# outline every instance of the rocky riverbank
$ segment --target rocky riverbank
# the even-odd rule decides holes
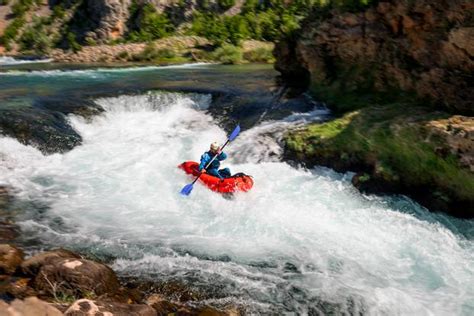
[[[198,306],[192,302],[196,294],[182,286],[170,284],[165,288],[174,288],[176,292],[169,292],[159,291],[160,287],[153,287],[153,282],[135,282],[138,286],[131,288],[128,283],[121,282],[113,270],[105,264],[84,258],[78,254],[64,249],[59,249],[38,253],[25,258],[24,252],[15,246],[7,244],[0,244],[0,314],[14,316],[91,315],[141,315],[145,316],[177,314],[182,315],[240,315],[239,309],[232,306],[220,310],[207,306]]]
[[[352,182],[362,191],[376,193],[398,193],[407,194],[434,211],[444,211],[459,217],[474,218],[474,145],[473,92],[470,82],[473,77],[473,48],[469,41],[472,36],[472,5],[469,1],[437,2],[419,1],[415,4],[408,1],[382,1],[360,12],[347,12],[336,10],[316,13],[308,18],[298,37],[278,43],[275,51],[277,59],[276,66],[288,84],[300,91],[308,90],[318,100],[326,102],[336,116],[336,120],[323,124],[316,124],[288,133],[286,140],[286,157],[309,165],[325,165],[340,171],[358,171]]]

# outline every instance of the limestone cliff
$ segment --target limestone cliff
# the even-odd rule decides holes
[[[304,82],[308,85],[329,85],[335,82],[340,82],[341,93],[359,88],[369,88],[378,91],[387,91],[394,88],[417,93],[419,97],[429,99],[433,104],[440,105],[452,112],[466,114],[474,114],[474,91],[472,83],[474,79],[474,2],[467,0],[413,1],[388,0],[379,3],[375,6],[359,13],[344,13],[333,11],[324,17],[314,15],[310,16],[297,39],[280,43],[275,50],[277,58],[276,68],[287,78],[292,78],[310,75],[310,82]]]

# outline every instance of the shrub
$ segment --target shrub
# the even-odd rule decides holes
[[[53,11],[52,18],[55,19],[63,19],[65,16],[66,12],[62,4],[58,4],[60,5],[55,5]]]
[[[133,56],[132,59],[135,61],[164,61],[176,58],[176,53],[172,50],[167,48],[157,49],[156,45],[153,43],[149,43],[143,50],[142,52]]]
[[[23,33],[19,39],[20,49],[24,51],[32,51],[38,54],[47,54],[50,50],[52,46],[51,40],[50,40],[43,27],[38,27],[37,25],[33,25],[28,27]]]
[[[128,51],[122,51],[115,56],[119,59],[125,60],[129,60],[130,58],[130,53],[129,55]]]
[[[77,52],[81,50],[82,48],[80,44],[77,41],[75,34],[71,32],[68,32],[66,36],[66,38],[69,48],[73,50],[73,52]]]
[[[91,46],[96,46],[97,44],[96,40],[94,40],[94,39],[90,37],[86,37],[85,40],[86,45]]]
[[[251,62],[262,63],[273,63],[275,59],[274,58],[272,51],[272,49],[263,47],[260,47],[253,50],[244,53],[244,59]]]
[[[37,1],[29,0],[18,0],[12,7],[12,13],[16,16],[22,16],[30,9],[33,4],[33,3],[37,3]]]
[[[237,64],[242,63],[243,58],[243,54],[241,48],[232,45],[226,44],[215,50],[215,52],[211,55],[213,55],[213,59],[220,62],[224,64]]]
[[[6,46],[10,46],[10,42],[15,40],[17,36],[19,31],[23,26],[25,23],[25,19],[22,17],[17,17],[7,26],[2,37],[2,43]]]
[[[230,8],[235,5],[235,0],[218,0],[217,2],[220,8],[225,9],[225,10]]]
[[[129,40],[134,41],[150,41],[164,37],[170,34],[174,29],[173,25],[168,18],[166,14],[159,14],[154,7],[150,4],[146,4],[140,8],[137,3],[133,2],[130,10],[133,12],[132,20],[134,17],[137,22],[134,30],[128,35]]]
[[[0,5],[8,5],[9,4],[9,0],[0,0]]]

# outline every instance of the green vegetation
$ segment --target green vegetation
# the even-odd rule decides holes
[[[210,13],[206,10],[194,14],[190,33],[208,38],[216,44],[221,45],[225,43],[230,43],[234,45],[239,45],[242,40],[248,39],[252,39],[275,42],[283,38],[292,37],[299,28],[303,19],[309,15],[324,15],[331,9],[336,9],[350,11],[359,11],[376,0],[297,0],[293,1],[277,0],[257,1],[259,0],[247,0],[244,5],[240,14],[233,16],[223,16],[216,13]]]
[[[255,49],[244,53],[244,59],[250,62],[259,63],[273,63],[275,60],[271,48],[264,47],[260,47]]]
[[[76,52],[80,51],[82,47],[81,46],[78,42],[75,34],[71,32],[68,32],[66,36],[66,40],[68,44],[68,47],[72,49],[75,53]]]
[[[40,25],[35,25],[29,26],[24,30],[18,42],[22,51],[29,51],[33,52],[37,54],[47,54],[50,50],[52,46],[52,42],[48,36],[42,24],[38,24]]]
[[[372,176],[386,181],[393,184],[408,184],[412,187],[435,188],[448,196],[455,196],[460,199],[470,200],[474,194],[474,178],[469,170],[460,168],[457,158],[452,155],[442,157],[436,154],[436,148],[443,145],[443,141],[428,137],[427,122],[438,119],[447,118],[447,114],[432,111],[428,108],[421,107],[413,103],[393,103],[383,106],[372,105],[356,111],[347,113],[341,117],[323,124],[311,124],[301,130],[290,132],[286,138],[287,150],[295,156],[308,161],[338,161],[348,166],[355,165],[364,165],[373,170]],[[368,175],[362,179],[367,181],[372,177]]]
[[[228,9],[235,5],[235,0],[217,0],[217,2],[220,8],[227,10]]]
[[[151,42],[145,47],[141,53],[131,56],[126,52],[121,52],[118,57],[129,61],[144,62],[151,62],[163,64],[176,63],[181,63],[189,61],[189,59],[179,55],[174,51],[168,48],[158,48],[155,43]]]
[[[131,20],[136,21],[136,25],[128,35],[128,39],[133,42],[152,41],[169,35],[175,30],[173,25],[165,14],[159,14],[153,6],[152,4],[148,3],[140,7],[134,0],[130,8]]]
[[[25,19],[22,17],[17,17],[10,23],[4,31],[4,33],[1,39],[2,44],[8,49],[10,49],[11,45],[11,41],[12,43],[16,38],[18,34],[20,29],[22,28],[25,23]]]
[[[9,0],[0,0],[0,5],[8,5],[9,4]]]
[[[12,7],[12,13],[16,16],[23,16],[26,12],[30,10],[33,5],[37,5],[41,4],[42,0],[17,0],[17,1]]]
[[[243,54],[241,48],[232,45],[226,44],[221,47],[220,47],[214,51],[212,55],[213,59],[214,60],[224,64],[238,64],[242,63],[243,59]]]

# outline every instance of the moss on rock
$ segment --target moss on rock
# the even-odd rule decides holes
[[[449,115],[443,112],[434,112],[427,108],[410,103],[395,103],[382,106],[373,105],[346,114],[341,117],[325,123],[308,125],[302,129],[291,131],[286,136],[286,154],[288,158],[305,162],[309,166],[318,164],[328,166],[340,171],[354,170],[361,173],[354,179],[354,184],[365,192],[400,192],[408,195],[434,210],[447,211],[454,215],[464,217],[474,217],[474,173],[460,163],[458,154],[448,148],[440,149],[449,145],[443,137],[433,132],[431,122],[447,119]]]

